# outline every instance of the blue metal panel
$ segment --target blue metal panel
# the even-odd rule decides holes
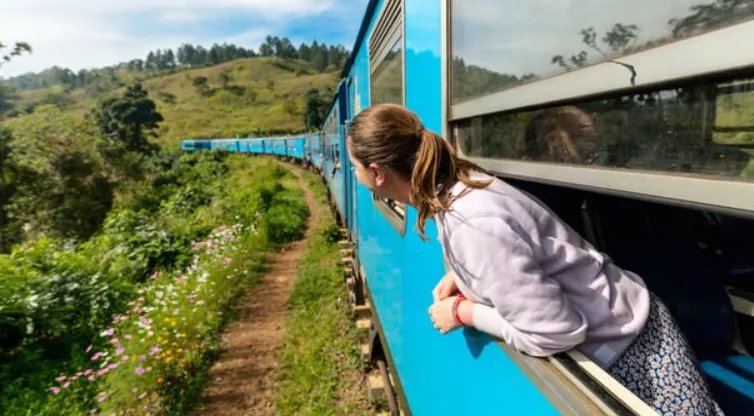
[[[427,311],[432,301],[431,291],[444,273],[441,248],[436,239],[435,222],[429,221],[424,229],[430,242],[423,242],[414,230],[418,213],[414,208],[408,208],[406,232],[404,238],[398,235],[372,203],[372,193],[362,186],[358,186],[359,256],[368,278],[368,284],[398,374],[412,413],[416,415],[489,414],[521,414],[554,415],[557,411],[509,358],[486,335],[474,330],[457,331],[448,335],[441,335],[432,327]],[[434,0],[406,0],[406,105],[420,117],[427,128],[437,132],[442,132],[441,62],[440,54],[441,34],[440,3]],[[364,109],[369,103],[367,48],[363,44],[354,62],[352,73],[358,77],[357,95]],[[453,395],[459,400],[436,400],[436,393],[448,390],[452,385]],[[442,363],[452,363],[452,370]]]

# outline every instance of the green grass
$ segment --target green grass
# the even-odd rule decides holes
[[[360,338],[349,316],[349,306],[338,260],[338,252],[335,239],[337,228],[327,209],[323,185],[313,173],[305,172],[304,178],[316,197],[321,213],[310,243],[299,267],[298,279],[290,300],[291,313],[285,322],[286,337],[283,349],[280,354],[279,386],[274,398],[277,414],[284,415],[364,415],[371,414],[361,377],[359,349]]]
[[[184,71],[143,80],[143,85],[165,119],[159,128],[157,142],[166,146],[177,146],[181,139],[199,137],[228,137],[243,136],[253,131],[303,131],[304,127],[302,114],[305,104],[305,95],[309,89],[334,87],[337,79],[337,72],[317,73],[308,63],[301,61],[285,61],[279,58],[257,57],[237,60],[214,66]],[[97,99],[123,93],[123,88],[95,97],[88,96],[83,88],[77,88],[67,94],[73,103],[65,107],[65,111],[80,117],[97,105]],[[17,108],[24,108],[52,93],[64,93],[60,85],[50,88],[19,92],[21,99],[15,103]],[[200,76],[207,77],[208,90],[202,94],[192,85],[193,79]],[[224,72],[232,77],[226,89],[222,88],[220,77]],[[13,128],[23,117],[3,121],[3,124]],[[173,100],[164,98],[169,94],[175,96]]]

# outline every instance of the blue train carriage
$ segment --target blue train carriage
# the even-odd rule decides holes
[[[345,123],[345,102],[340,91],[343,84],[341,83],[336,94],[331,103],[322,128],[323,136],[322,142],[324,147],[322,169],[325,180],[331,194],[334,214],[339,222],[345,221],[347,217],[346,196],[346,178],[349,172],[345,163],[348,157],[342,153],[345,144],[341,126]]]
[[[623,267],[637,272],[669,305],[699,358],[716,398],[728,415],[754,414],[754,277],[754,255],[747,244],[754,228],[753,146],[754,142],[754,53],[724,45],[742,45],[754,36],[754,7],[747,1],[729,7],[713,2],[678,0],[640,4],[609,0],[578,8],[535,0],[512,7],[508,2],[481,0],[376,0],[369,3],[336,99],[346,99],[346,122],[367,105],[382,102],[402,103],[418,114],[428,128],[442,134],[467,158],[541,199],[574,228]],[[440,336],[426,317],[433,287],[445,272],[439,242],[422,243],[415,232],[416,210],[377,197],[348,177],[345,204],[353,210],[346,213],[355,261],[351,274],[363,285],[363,304],[370,309],[372,321],[371,361],[382,373],[387,365],[398,397],[389,402],[406,414],[572,414],[619,414],[650,415],[656,413],[594,363],[575,350],[541,360],[520,354],[505,344],[471,329]],[[325,125],[329,147],[333,144],[334,105]],[[341,183],[333,177],[327,181],[338,200]],[[428,237],[437,236],[433,224],[427,226]],[[436,398],[451,390],[453,397]]]
[[[197,139],[186,139],[181,141],[181,151],[192,151],[211,150],[211,144],[209,140]]]
[[[241,145],[240,144],[241,152],[246,153],[257,154],[264,153],[264,139],[260,138],[249,138],[245,139],[240,139]]]
[[[320,153],[320,141],[318,132],[313,132],[306,135],[305,139],[304,150],[304,159],[308,166],[315,167],[319,167]]]

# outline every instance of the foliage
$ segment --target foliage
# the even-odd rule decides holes
[[[272,246],[267,214],[283,202],[300,208],[276,214],[276,221],[287,224],[302,224],[309,211],[301,209],[301,196],[282,185],[288,174],[277,164],[210,153],[193,154],[165,154],[153,163],[168,168],[133,193],[156,193],[161,199],[147,203],[137,194],[109,214],[100,234],[78,246],[47,237],[22,245],[8,255],[0,255],[0,413],[28,415],[80,415],[95,408],[120,414],[146,414],[143,406],[149,403],[154,414],[186,414],[194,405],[205,380],[206,371],[217,349],[219,332],[230,316],[231,305],[261,269],[266,251]],[[179,192],[189,186],[203,191],[201,199]]]
[[[330,106],[330,100],[334,91],[327,89],[321,92],[318,88],[312,88],[307,93],[305,107],[303,115],[304,120],[304,124],[308,130],[318,129],[323,124]]]
[[[15,192],[16,184],[15,176],[16,170],[11,161],[11,154],[12,150],[11,143],[13,139],[10,129],[0,126],[0,253],[7,251],[11,245],[19,240],[18,229],[14,224],[10,224],[10,217],[7,210],[7,205]]]
[[[19,56],[25,52],[31,53],[32,49],[28,43],[24,42],[16,42],[10,51],[4,55],[0,55],[1,61],[0,59],[0,64],[9,62],[13,56]],[[0,52],[7,47],[1,41],[0,43]]]
[[[20,97],[12,87],[0,84],[0,115],[8,114],[12,112],[15,108],[15,102],[19,100]]]
[[[181,139],[198,138],[244,137],[250,135],[287,134],[305,131],[300,112],[304,107],[306,92],[316,87],[326,95],[326,90],[332,91],[338,77],[335,72],[316,73],[310,64],[296,60],[285,62],[279,58],[266,58],[258,57],[234,61],[207,68],[199,68],[160,77],[151,78],[142,82],[143,87],[156,102],[156,109],[164,118],[157,132],[161,136],[153,141],[158,145],[175,147]],[[72,99],[74,103],[65,105],[64,112],[76,117],[83,116],[98,104],[97,99],[123,95],[125,89],[91,95],[85,88],[75,88],[67,92],[56,86],[46,89],[30,91],[21,91],[14,105],[20,109],[28,108],[35,103],[44,101],[50,93],[62,94]],[[15,130],[29,115],[21,112],[18,117],[7,119],[2,123]],[[207,78],[206,93],[198,94],[191,81],[199,76]],[[291,115],[282,104],[288,99],[296,110]],[[226,73],[232,80],[223,89],[224,77]],[[274,83],[273,89],[266,88],[269,81]],[[332,95],[327,97],[328,104]]]
[[[307,206],[301,197],[301,191],[286,191],[277,193],[270,203],[270,207],[265,218],[265,225],[271,242],[275,244],[281,244],[301,238],[305,230],[305,223],[308,216],[308,210]]]
[[[112,204],[114,188],[108,168],[100,157],[98,147],[104,144],[96,131],[90,124],[75,119],[62,113],[55,106],[43,106],[14,130],[12,145],[11,162],[15,170],[15,192],[6,207],[8,214],[17,225],[26,227],[28,236],[45,235],[55,237],[85,239],[92,235],[103,221]]]
[[[133,59],[98,69],[82,69],[76,72],[69,69],[55,66],[36,73],[27,73],[4,80],[9,86],[19,90],[27,91],[59,86],[68,91],[77,88],[88,90],[96,95],[114,90],[130,83],[177,72],[186,69],[206,67],[258,56],[281,58],[287,60],[297,59],[312,64],[320,72],[341,70],[350,52],[341,45],[332,45],[320,44],[315,41],[309,45],[302,43],[297,50],[286,37],[268,36],[260,46],[258,55],[255,51],[233,44],[214,44],[207,48],[201,45],[182,44],[176,49],[160,49],[149,51],[144,59]],[[27,44],[18,43],[14,51],[24,52]]]
[[[126,150],[143,153],[151,153],[157,149],[149,142],[148,137],[156,137],[155,131],[158,127],[158,123],[164,120],[162,116],[156,109],[156,104],[150,99],[140,83],[136,83],[127,87],[122,97],[105,99],[90,115],[97,124],[104,137],[124,143]]]

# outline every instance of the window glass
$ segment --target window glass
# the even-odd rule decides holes
[[[452,34],[451,45],[453,60],[451,71],[452,102],[457,103],[488,94],[528,81],[553,75],[603,61],[620,59],[620,57],[741,22],[754,16],[754,0],[632,0],[526,0],[452,0]],[[634,68],[637,73],[650,69]]]
[[[387,103],[403,104],[403,80],[401,39],[399,39],[385,57],[378,65],[372,74],[371,83],[372,104]]]
[[[562,163],[740,178],[754,180],[754,163],[750,162],[754,153],[754,77],[725,83],[697,85],[585,102],[533,111],[487,115],[473,118],[456,124],[454,130],[460,147],[466,155],[490,158],[502,158],[555,163]]]

